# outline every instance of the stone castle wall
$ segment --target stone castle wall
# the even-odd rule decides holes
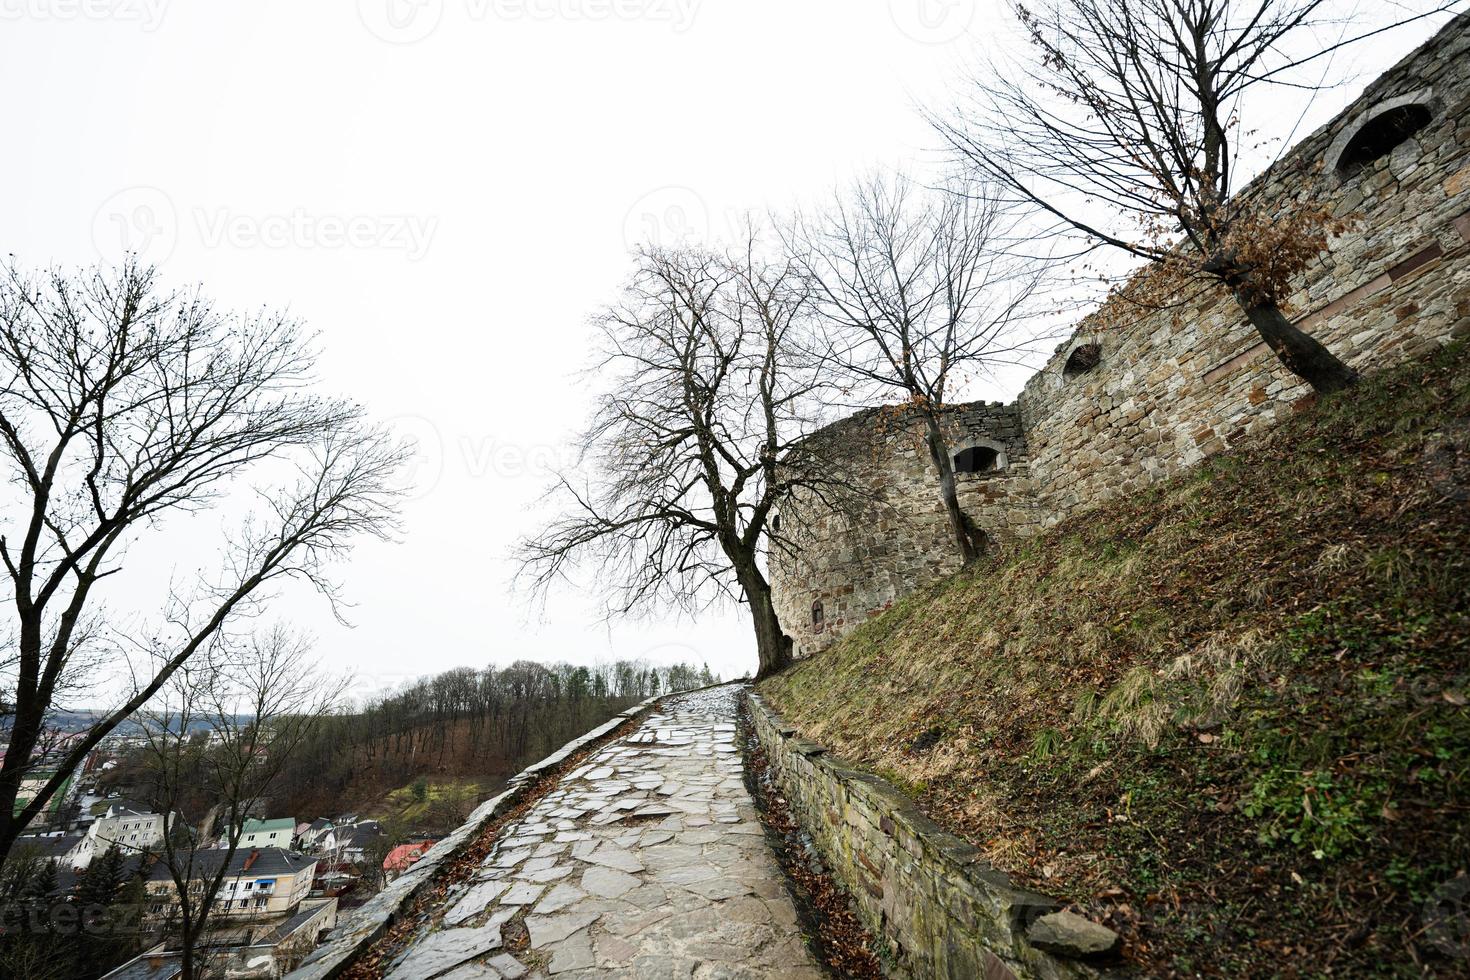
[[[827,461],[838,456],[847,462],[841,478],[867,491],[841,510],[788,506],[782,509],[782,534],[794,540],[796,554],[770,556],[771,584],[778,614],[800,657],[824,648],[851,628],[913,591],[915,584],[934,580],[960,568],[920,424],[906,411],[888,409],[863,411],[813,436],[834,443],[817,455]],[[1034,521],[1027,449],[1019,406],[994,402],[957,406],[946,417],[946,436],[954,453],[979,446],[996,451],[995,467],[987,472],[955,474],[961,503],[974,524],[1002,542],[1024,535]]]
[[[1123,316],[1116,306],[1086,320],[1027,384],[1016,403],[955,406],[950,423],[957,451],[974,439],[1005,447],[1005,464],[992,472],[960,476],[961,503],[975,524],[1003,543],[1022,538],[1110,497],[1171,476],[1289,415],[1311,392],[1267,351],[1232,299],[1222,292],[1209,294],[1181,312]],[[1287,307],[1298,323],[1357,369],[1401,361],[1470,331],[1470,14],[1463,13],[1434,38],[1369,86],[1341,115],[1303,141],[1245,192],[1288,207],[1305,202],[1325,203],[1339,215],[1359,218],[1307,271]],[[856,478],[873,493],[853,514],[837,515],[794,504],[784,509],[785,534],[800,544],[799,554],[772,554],[771,575],[777,610],[800,655],[816,652],[894,601],[956,569],[931,467],[916,426],[900,414],[868,411],[832,426],[822,437],[845,439]],[[1338,166],[1395,110],[1427,114],[1429,123],[1357,172],[1345,173]],[[1067,369],[1077,348],[1091,345],[1101,353],[1094,367]]]

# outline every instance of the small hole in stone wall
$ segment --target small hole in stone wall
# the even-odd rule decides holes
[[[811,612],[813,629],[817,632],[821,632],[824,626],[824,608],[822,602],[820,600],[813,602]]]
[[[1384,112],[1365,123],[1346,145],[1337,163],[1337,170],[1342,177],[1350,177],[1360,172],[1377,160],[1387,155],[1432,121],[1432,113],[1427,106],[1418,103],[1397,107]]]
[[[981,446],[965,449],[954,456],[953,463],[953,468],[956,473],[979,473],[991,471],[996,468],[1000,452],[995,448]]]
[[[781,529],[781,518],[779,514],[772,515],[771,524],[771,528],[773,532],[779,533]]]
[[[1101,361],[1101,345],[1096,343],[1082,344],[1074,349],[1063,367],[1063,377],[1069,380],[1094,369]]]

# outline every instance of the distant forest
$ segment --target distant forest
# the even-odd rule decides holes
[[[475,780],[484,785],[504,780],[570,740],[647,697],[712,684],[719,679],[705,666],[659,666],[624,661],[591,667],[519,661],[503,668],[459,668],[419,681],[402,690],[380,696],[360,709],[323,717],[292,757],[272,792],[271,813],[306,819],[340,812],[346,804],[356,806],[417,780]]]

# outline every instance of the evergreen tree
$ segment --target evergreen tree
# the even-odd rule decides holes
[[[39,869],[39,860],[33,857],[22,856],[6,861],[0,868],[0,906],[8,907],[18,903],[29,883]]]
[[[126,860],[120,848],[115,843],[91,862],[80,877],[75,900],[84,908],[100,908],[110,906],[118,896],[126,879]]]
[[[41,860],[36,865],[33,872],[19,889],[18,902],[23,918],[22,931],[39,934],[49,931],[52,896],[59,890],[55,864],[48,860]]]

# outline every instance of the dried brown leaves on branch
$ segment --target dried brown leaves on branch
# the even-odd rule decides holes
[[[1170,305],[1182,291],[1223,288],[1288,368],[1321,392],[1351,385],[1357,375],[1328,350],[1292,324],[1280,308],[1302,272],[1346,226],[1319,205],[1286,206],[1270,203],[1242,181],[1243,115],[1255,104],[1250,99],[1273,90],[1315,92],[1325,87],[1332,52],[1388,30],[1463,7],[1462,0],[1357,7],[1345,14],[1333,0],[1042,0],[1011,7],[1029,42],[1029,54],[977,77],[969,103],[930,117],[950,148],[966,167],[1040,215],[1039,234],[1065,237],[1078,245],[1079,256],[1104,247],[1163,268],[1163,273],[1131,289],[1141,305]]]

